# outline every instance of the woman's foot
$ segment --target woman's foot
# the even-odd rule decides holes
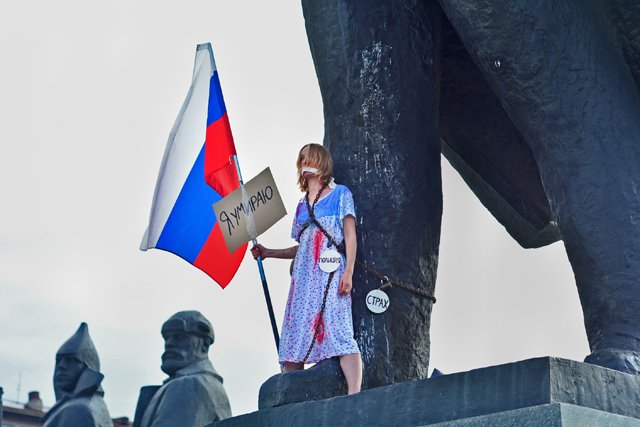
[[[282,372],[284,373],[293,371],[302,370],[304,369],[304,364],[301,362],[284,362],[282,366]]]

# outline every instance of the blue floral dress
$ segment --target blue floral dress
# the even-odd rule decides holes
[[[353,335],[353,329],[351,305],[351,295],[340,295],[338,291],[339,285],[346,263],[344,254],[340,266],[333,276],[328,293],[324,313],[320,317],[320,310],[329,275],[318,267],[319,256],[329,246],[329,240],[313,223],[299,235],[309,216],[304,196],[298,203],[292,229],[292,236],[299,244],[294,263],[290,288],[282,329],[279,353],[279,362],[302,362],[312,342],[316,325],[320,326],[313,349],[306,362],[313,363],[336,356],[358,353],[359,349]],[[314,212],[316,218],[335,242],[340,243],[344,240],[343,219],[348,215],[355,216],[353,197],[349,189],[342,185],[335,185],[332,191],[317,201]]]

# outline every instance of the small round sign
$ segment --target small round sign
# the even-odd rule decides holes
[[[319,266],[322,271],[329,273],[336,271],[340,266],[342,258],[339,252],[333,249],[328,249],[323,251],[318,261]]]
[[[385,312],[389,306],[390,300],[388,296],[384,291],[377,289],[371,291],[367,294],[366,301],[367,306],[370,311],[377,314]]]

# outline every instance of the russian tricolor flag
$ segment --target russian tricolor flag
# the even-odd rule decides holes
[[[211,205],[239,187],[239,181],[232,158],[236,153],[212,51],[211,44],[198,44],[191,86],[168,139],[155,190],[149,224],[140,247],[141,251],[153,248],[161,249],[178,255],[210,276],[223,288],[229,283],[239,267],[247,248],[246,244],[232,253],[228,251]]]

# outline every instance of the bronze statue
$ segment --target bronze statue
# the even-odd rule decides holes
[[[361,217],[358,226],[358,259],[391,279],[432,294],[435,290],[442,206],[440,167],[441,153],[445,155],[488,209],[524,248],[540,247],[562,239],[575,276],[591,352],[585,361],[631,374],[640,374],[640,119],[640,40],[637,36],[640,5],[633,1],[571,0],[533,1],[439,0],[373,1],[337,0],[324,1],[302,0],[306,28],[324,105],[325,125],[324,143],[333,153],[337,179],[352,188]],[[368,291],[380,286],[380,278],[364,269],[355,269],[353,310],[355,331],[365,366],[364,388],[426,377],[429,359],[429,327],[433,301],[421,294],[394,287],[389,290],[393,308],[381,315],[369,314],[363,301]]]
[[[146,386],[141,389],[135,416],[134,427],[168,427],[172,426],[197,427],[230,417],[231,411],[228,399],[222,384],[223,380],[213,367],[208,357],[208,351],[214,340],[214,332],[211,324],[199,311],[182,311],[173,315],[163,324],[161,332],[165,342],[165,351],[162,356],[161,370],[170,376],[161,386]]]
[[[54,377],[54,387],[56,398],[56,403],[47,413],[44,417],[44,427],[113,427],[112,421],[103,398],[104,393],[100,384],[105,375],[99,373],[100,367],[98,355],[88,332],[88,325],[83,322],[74,335],[61,346],[56,355],[56,361]]]

